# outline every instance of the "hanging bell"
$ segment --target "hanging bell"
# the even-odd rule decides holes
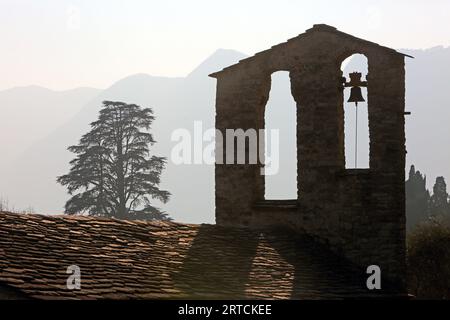
[[[362,95],[362,92],[360,87],[356,87],[356,86],[351,88],[350,96],[347,102],[355,102],[356,106],[358,105],[358,102],[364,102],[365,100]]]
[[[359,101],[360,102],[364,102],[365,101],[362,95],[361,87],[367,87],[367,81],[361,81],[362,73],[358,72],[353,72],[349,74],[350,78],[350,81],[345,83],[345,87],[351,87],[351,89],[350,96],[347,102],[355,102],[356,107],[357,106]]]

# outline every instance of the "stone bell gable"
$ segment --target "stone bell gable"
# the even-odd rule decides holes
[[[264,199],[264,175],[260,175],[263,164],[216,164],[215,170],[216,192],[216,222],[220,225],[249,227],[254,228],[286,226],[308,234],[326,243],[334,250],[364,268],[370,265],[379,265],[383,274],[403,288],[405,279],[405,193],[404,189],[405,147],[405,80],[404,55],[392,49],[346,34],[326,25],[316,25],[302,34],[211,75],[217,79],[216,112],[216,128],[225,134],[225,129],[264,129],[264,115],[271,85],[271,74],[277,71],[288,71],[290,75],[291,91],[297,106],[297,199],[270,201]],[[367,56],[369,72],[367,78],[370,148],[369,169],[345,169],[343,92],[344,88],[343,74],[340,68],[343,60],[355,53]],[[222,152],[226,157],[226,147]]]

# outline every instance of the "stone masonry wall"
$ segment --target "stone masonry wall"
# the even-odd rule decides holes
[[[298,201],[267,203],[264,199],[264,177],[260,174],[261,164],[234,165],[216,164],[216,220],[218,224],[254,227],[285,226],[307,233],[328,244],[334,250],[362,267],[375,264],[380,266],[383,274],[395,282],[400,290],[404,290],[405,274],[405,223],[404,192],[405,142],[404,125],[404,103],[405,83],[404,56],[392,50],[340,32],[329,26],[318,25],[303,34],[243,61],[214,75],[217,79],[216,114],[216,128],[225,133],[225,129],[264,129],[264,110],[269,95],[271,73],[285,69],[290,72],[292,95],[297,103]],[[343,94],[341,64],[344,59],[355,53],[364,54],[368,59],[369,68],[368,83],[368,100],[370,147],[370,170],[345,170]]]

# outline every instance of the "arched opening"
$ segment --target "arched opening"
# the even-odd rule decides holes
[[[289,72],[285,71],[279,71],[273,73],[271,77],[271,86],[269,98],[265,108],[265,119],[266,139],[265,148],[266,152],[265,171],[265,200],[278,200],[297,199],[297,144],[296,133],[297,129],[296,102],[292,96],[290,83]],[[274,163],[267,163],[269,153],[272,162],[278,161],[278,164]],[[277,136],[276,132],[278,132],[278,140]]]
[[[352,92],[352,88],[347,86],[344,90],[344,120],[345,150],[345,169],[360,169],[369,168],[369,144],[370,140],[369,133],[368,108],[368,87],[360,86],[362,97],[365,101],[360,101],[356,104],[355,102],[348,102]],[[365,55],[359,54],[355,54],[342,61],[341,68],[348,84],[350,80],[349,74],[355,72],[361,73],[361,81],[365,82],[368,71],[368,61]],[[353,97],[357,91],[353,91]]]

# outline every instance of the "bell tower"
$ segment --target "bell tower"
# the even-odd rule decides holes
[[[270,88],[270,75],[278,70],[289,71],[292,95],[297,106],[297,170],[298,192],[297,199],[288,201],[264,201],[264,178],[261,173],[264,163],[228,164],[216,163],[215,171],[216,189],[216,224],[257,228],[285,227],[310,235],[361,268],[363,273],[369,265],[379,265],[383,275],[395,284],[399,291],[405,291],[405,193],[404,189],[405,147],[404,117],[405,87],[404,55],[392,49],[346,34],[326,25],[316,25],[302,34],[211,75],[217,79],[216,110],[216,128],[225,135],[225,129],[264,129],[264,110]],[[351,88],[350,102],[362,102],[361,87],[370,86],[367,95],[370,143],[370,169],[345,169],[343,91],[344,87]],[[367,56],[369,73],[365,81],[361,81],[362,73],[351,73],[348,81],[344,79],[340,66],[343,60],[356,53]],[[252,149],[246,148],[247,158]]]

